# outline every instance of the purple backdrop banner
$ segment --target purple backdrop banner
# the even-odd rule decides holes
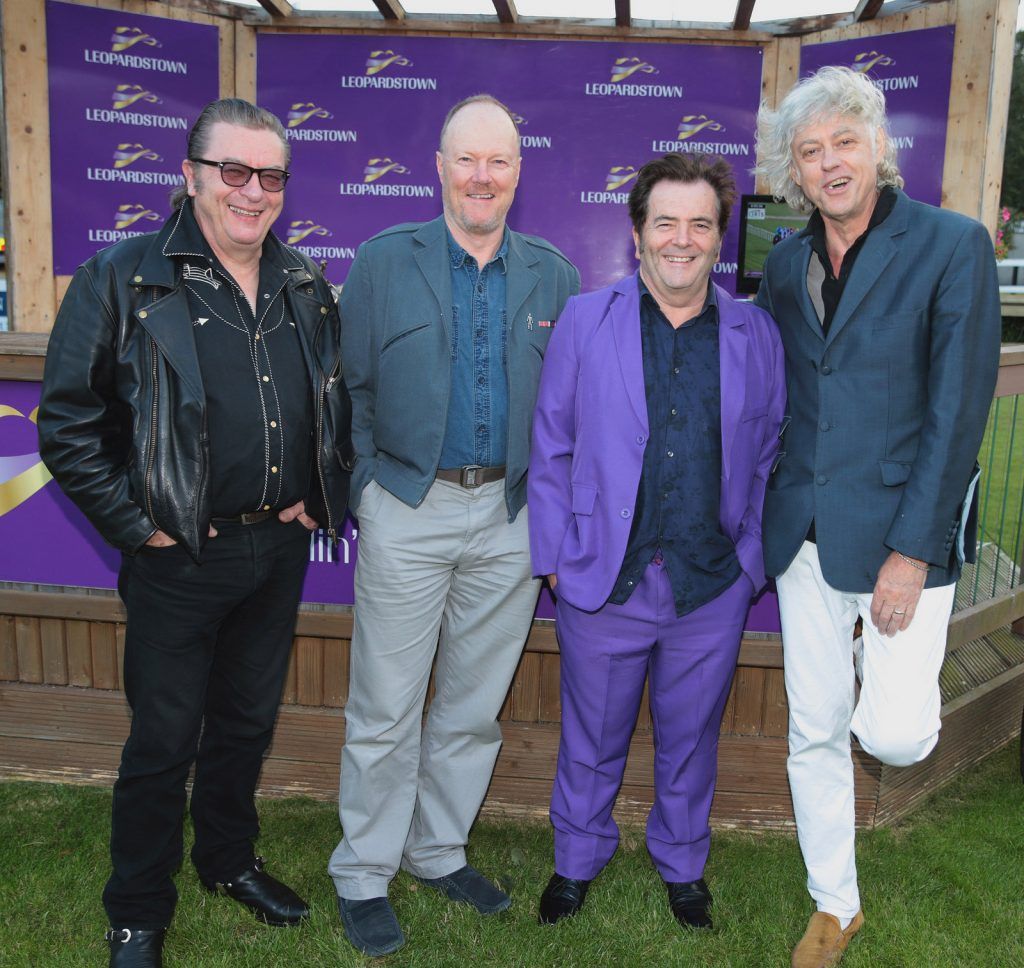
[[[751,47],[475,39],[263,34],[258,37],[257,88],[259,102],[284,119],[293,147],[292,171],[279,233],[314,259],[326,259],[329,279],[342,283],[360,242],[393,223],[433,219],[442,208],[434,155],[442,122],[450,105],[483,89],[504,101],[520,119],[523,150],[522,174],[509,221],[513,228],[550,239],[580,268],[584,291],[610,283],[636,268],[625,201],[638,168],[651,158],[672,150],[718,153],[732,161],[741,191],[753,191],[753,131],[760,94],[763,50]],[[734,225],[727,234],[715,279],[733,291],[737,238]]]
[[[115,588],[121,555],[107,545],[77,508],[67,499],[39,460],[35,413],[41,392],[39,383],[0,380],[0,581],[10,581],[108,588]],[[352,519],[345,520],[336,552],[322,530],[311,534],[309,565],[302,598],[308,602],[351,604],[353,600],[353,574],[357,536]]]
[[[801,52],[801,75],[808,75],[825,65],[846,66],[867,74],[885,94],[892,137],[898,148],[898,160],[908,196],[938,206],[942,198],[942,182],[954,39],[954,26],[945,26],[894,34],[803,46]]]
[[[180,164],[185,152],[187,131],[204,105],[219,96],[218,28],[47,0],[46,11],[50,117],[53,253],[55,274],[70,274],[97,251],[120,239],[158,229],[168,213],[167,192],[182,180]]]

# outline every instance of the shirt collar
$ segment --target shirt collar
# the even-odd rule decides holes
[[[709,307],[713,307],[717,310],[718,305],[717,294],[715,287],[709,277],[706,297],[701,310],[694,319],[697,319],[707,311]],[[637,278],[639,294],[642,301],[646,300],[649,305],[661,311],[660,307],[639,273],[637,271]]]
[[[864,233],[855,241],[854,246],[867,236],[872,230],[886,219],[892,211],[897,199],[896,190],[891,186],[885,186],[881,190]],[[811,232],[812,246],[818,254],[827,256],[825,233],[825,222],[817,207],[809,218],[807,228]]]
[[[173,217],[175,223],[163,246],[164,256],[193,257],[208,260],[220,268],[223,268],[203,234],[196,219],[192,200],[188,197]],[[283,271],[302,267],[297,259],[288,257],[288,251],[272,232],[268,232],[263,244],[261,254],[261,265],[268,264]]]
[[[468,260],[475,265],[477,261],[456,241],[446,224],[445,228],[448,245],[448,250],[452,268],[457,269],[463,267]],[[509,237],[509,228],[505,226],[500,246],[488,266],[497,262],[502,272],[506,272]]]

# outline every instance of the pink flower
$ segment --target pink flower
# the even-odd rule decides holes
[[[1001,211],[1001,218],[1003,222],[1009,222],[1011,218],[1011,214],[1009,209],[1007,207],[1003,207]]]

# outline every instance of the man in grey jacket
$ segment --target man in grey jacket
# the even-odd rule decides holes
[[[444,215],[428,223],[398,225],[362,244],[341,295],[342,343],[354,409],[353,436],[357,457],[350,505],[359,518],[359,555],[355,579],[356,606],[341,777],[340,813],[344,836],[329,862],[346,936],[357,949],[375,957],[399,949],[405,938],[387,898],[388,885],[400,866],[426,885],[487,915],[507,909],[511,899],[466,863],[464,847],[488,785],[501,741],[497,718],[530,626],[539,587],[531,570],[525,502],[531,421],[543,354],[562,305],[579,290],[579,273],[547,241],[510,231],[505,223],[521,170],[518,131],[506,106],[481,94],[453,106],[442,129],[436,164],[443,191]],[[422,730],[423,705],[436,653],[436,690]]]

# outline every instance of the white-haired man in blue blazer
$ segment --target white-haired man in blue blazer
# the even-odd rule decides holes
[[[992,243],[984,227],[972,219],[917,202],[905,195],[886,119],[884,96],[868,78],[847,68],[826,67],[795,85],[776,111],[762,109],[758,122],[759,173],[767,178],[773,195],[812,215],[806,230],[777,244],[769,256],[756,302],[775,316],[784,341],[790,418],[777,468],[769,482],[762,521],[766,571],[778,580],[790,720],[788,768],[799,838],[817,911],[793,953],[793,968],[834,965],[863,923],[854,858],[854,791],[850,744],[851,729],[864,749],[887,764],[905,766],[927,757],[938,741],[940,702],[938,681],[957,576],[975,544],[969,522],[977,457],[997,374],[1000,334],[1000,307]],[[864,624],[856,665],[862,688],[855,702],[852,632],[859,616]]]

